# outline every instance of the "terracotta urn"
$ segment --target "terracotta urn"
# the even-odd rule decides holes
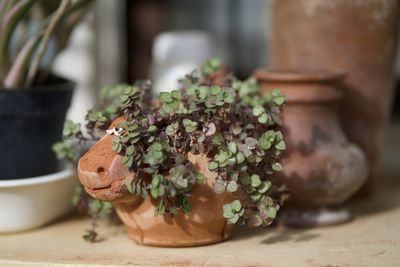
[[[291,0],[273,0],[269,2],[270,6],[269,36],[268,43],[271,68],[312,70],[318,68],[333,68],[344,69],[348,74],[343,82],[343,100],[339,112],[339,116],[349,140],[360,146],[366,154],[370,168],[370,175],[364,187],[363,193],[373,192],[373,181],[376,174],[380,152],[383,144],[384,130],[389,118],[393,97],[395,81],[395,64],[400,22],[400,0],[368,0],[356,1],[334,0],[329,1]]]
[[[195,169],[207,178],[204,184],[195,185],[189,200],[192,205],[192,211],[190,215],[181,214],[174,216],[167,215],[161,216],[155,216],[158,200],[154,200],[149,197],[145,199],[140,196],[129,193],[125,184],[127,180],[137,179],[136,174],[129,171],[122,162],[122,156],[112,151],[112,135],[106,135],[97,142],[87,153],[80,158],[78,166],[78,172],[79,178],[86,191],[95,198],[112,202],[119,216],[127,227],[129,236],[138,244],[156,246],[174,247],[195,246],[220,242],[230,238],[234,226],[227,223],[223,215],[223,205],[232,201],[232,195],[228,193],[214,194],[213,185],[217,174],[208,170],[208,159],[206,155],[188,155],[189,161],[193,163]],[[109,128],[113,128],[118,122],[114,122]]]
[[[361,187],[367,176],[368,172],[366,157],[358,146],[349,142],[346,137],[340,124],[338,114],[338,103],[343,93],[336,88],[337,83],[344,78],[343,74],[324,71],[310,72],[288,72],[259,70],[254,73],[260,83],[261,89],[265,92],[270,91],[275,88],[280,89],[287,101],[282,110],[283,125],[282,129],[287,148],[282,157],[283,171],[273,177],[274,182],[286,185],[290,192],[290,198],[286,206],[283,210],[281,219],[285,224],[299,226],[323,225],[339,223],[349,219],[350,215],[346,210],[330,208],[341,204],[350,197]]]

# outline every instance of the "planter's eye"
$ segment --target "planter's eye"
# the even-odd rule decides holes
[[[106,133],[110,135],[113,135],[120,136],[123,130],[122,128],[118,127],[114,127],[114,128],[106,130]]]

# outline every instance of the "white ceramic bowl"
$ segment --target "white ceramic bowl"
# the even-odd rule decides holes
[[[7,180],[0,180],[0,233],[12,232],[26,230],[41,226],[65,214],[72,209],[71,197],[74,189],[78,181],[74,171],[70,169],[66,169],[59,172],[47,175],[23,179]]]

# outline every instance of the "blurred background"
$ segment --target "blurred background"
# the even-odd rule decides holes
[[[194,65],[199,65],[206,57],[213,56],[220,58],[240,77],[248,76],[256,67],[265,66],[268,61],[266,44],[267,26],[267,3],[263,0],[220,0],[216,1],[210,0],[155,0],[115,1],[97,0],[91,12],[75,31],[71,39],[69,48],[56,59],[55,72],[74,80],[79,84],[69,115],[74,120],[82,121],[85,111],[93,105],[100,86],[151,78],[156,69],[161,71],[167,67],[154,66],[155,55],[167,45],[168,40],[159,40],[158,52],[154,51],[156,40],[162,33],[174,31],[183,32],[183,36],[190,31],[195,34],[187,38],[188,46],[193,47],[193,51],[189,51],[189,58],[198,57]],[[184,73],[193,68],[192,64],[184,69]],[[81,67],[73,69],[69,68],[70,64]],[[156,61],[162,61],[163,55],[159,55]],[[187,56],[180,61],[189,60]],[[182,43],[182,38],[175,42]]]
[[[268,66],[270,62],[269,51],[267,40],[270,33],[270,25],[271,1],[259,0],[151,0],[117,1],[97,0],[94,7],[74,33],[67,50],[59,55],[54,66],[55,72],[75,80],[79,86],[69,113],[70,118],[81,121],[87,109],[94,104],[100,86],[126,82],[131,83],[138,79],[154,78],[165,82],[161,76],[173,68],[164,61],[168,61],[174,65],[187,61],[195,61],[172,75],[177,75],[190,69],[208,56],[220,57],[240,78],[248,77],[256,68]],[[400,114],[400,103],[399,82],[396,82],[396,92],[391,116],[393,120]],[[400,72],[400,61],[397,55],[396,66],[396,78]],[[189,46],[187,53],[190,56],[179,55]],[[69,68],[72,63],[79,68]],[[167,36],[166,32],[175,34]],[[175,56],[173,51],[179,51]]]

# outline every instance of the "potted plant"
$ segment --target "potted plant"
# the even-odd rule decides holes
[[[104,134],[80,159],[78,165],[79,178],[87,193],[97,199],[91,210],[105,211],[98,200],[111,202],[122,220],[127,226],[130,237],[139,244],[162,246],[193,246],[220,242],[230,237],[235,223],[253,226],[269,225],[275,217],[284,195],[283,189],[275,187],[269,180],[269,175],[283,168],[278,161],[285,146],[282,134],[274,128],[280,123],[280,107],[285,100],[278,90],[261,95],[255,78],[239,81],[231,75],[224,76],[226,86],[214,85],[214,74],[220,70],[220,63],[214,59],[205,63],[200,73],[194,72],[181,79],[181,89],[162,93],[158,99],[152,100],[147,97],[150,83],[139,83],[133,86],[120,86],[108,92],[121,95],[102,109],[91,110],[88,114],[86,128],[90,136],[84,136],[78,124],[68,123],[66,130],[68,139],[58,146],[59,153],[68,157],[78,157],[71,148],[74,136],[82,141]],[[219,84],[222,78],[218,75]]]
[[[3,203],[1,212],[0,231],[11,231],[20,230],[40,225],[53,218],[57,214],[64,212],[68,205],[60,205],[60,209],[48,208],[47,214],[34,216],[29,210],[35,205],[43,205],[42,190],[48,190],[43,184],[49,183],[58,184],[58,190],[71,187],[70,182],[59,182],[71,177],[72,171],[59,170],[57,158],[52,150],[52,144],[62,138],[62,133],[66,112],[70,104],[74,83],[50,74],[50,68],[53,57],[66,46],[69,37],[74,27],[84,15],[90,0],[71,0],[49,1],[22,0],[18,1],[4,0],[0,4],[0,127],[2,131],[0,142],[0,159],[1,163],[0,182],[2,197],[9,196],[18,197],[20,206],[11,198],[2,199]],[[26,220],[22,223],[18,223],[22,214]],[[51,193],[45,192],[49,198]],[[52,191],[58,191],[54,187]]]
[[[52,57],[57,54],[45,53],[51,40],[55,48],[59,51],[65,47],[72,30],[84,13],[85,9],[90,1],[84,0],[41,1],[29,0],[13,1],[3,0],[0,5],[0,128],[5,129],[2,133],[0,141],[0,160],[2,164],[0,179],[11,179],[31,177],[57,172],[57,160],[51,149],[53,143],[60,140],[66,112],[70,104],[72,92],[74,86],[72,82],[50,75],[49,69]],[[43,17],[38,21],[37,17]],[[32,31],[36,26],[36,30]]]

